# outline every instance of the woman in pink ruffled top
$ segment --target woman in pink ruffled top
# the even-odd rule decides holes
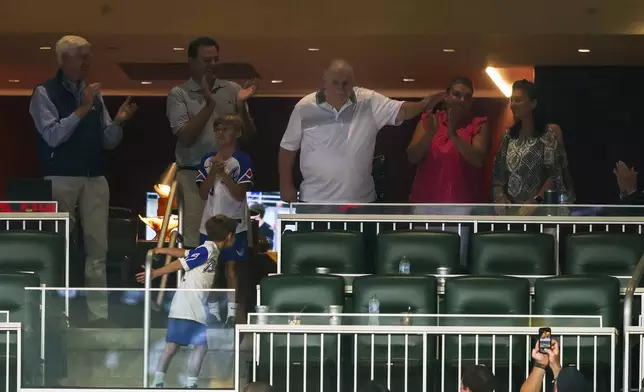
[[[415,131],[407,150],[409,162],[418,165],[410,197],[411,203],[485,203],[483,168],[490,150],[490,131],[486,117],[474,117],[471,112],[471,106],[474,89],[470,78],[458,77],[452,81],[447,90],[444,101],[444,108],[432,114],[424,113]]]

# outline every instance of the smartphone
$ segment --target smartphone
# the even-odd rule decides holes
[[[544,354],[546,349],[551,349],[552,345],[551,330],[549,327],[539,328],[539,352]]]

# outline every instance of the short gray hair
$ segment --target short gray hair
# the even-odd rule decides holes
[[[59,65],[62,64],[63,54],[66,53],[75,53],[79,49],[85,47],[90,47],[91,45],[85,38],[78,36],[72,35],[68,35],[63,37],[57,42],[56,46],[56,50],[57,58]]]

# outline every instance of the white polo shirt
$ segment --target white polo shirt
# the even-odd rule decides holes
[[[300,159],[300,168],[304,179],[300,188],[300,199],[305,202],[345,202],[349,203],[372,202],[376,197],[373,179],[371,175],[374,150],[378,131],[386,125],[399,125],[396,119],[403,102],[390,99],[374,91],[354,86],[354,91],[348,102],[338,111],[326,102],[323,90],[308,95],[296,104],[280,146],[287,150],[294,151],[301,150]]]

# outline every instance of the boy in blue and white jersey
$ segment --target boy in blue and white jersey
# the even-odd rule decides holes
[[[200,230],[202,240],[205,240],[205,228],[204,223],[211,217],[217,214],[224,214],[238,222],[234,248],[222,250],[220,258],[225,265],[227,288],[236,290],[235,298],[239,298],[237,276],[237,263],[246,263],[248,259],[248,208],[246,200],[246,193],[252,186],[254,181],[251,158],[237,147],[237,139],[242,135],[243,123],[240,117],[236,115],[224,115],[217,118],[213,124],[215,134],[218,144],[218,151],[207,154],[202,159],[196,180],[201,198],[206,201]],[[226,326],[234,326],[236,319],[243,320],[245,309],[237,304],[233,298],[229,298]],[[210,305],[210,312],[220,321],[219,308],[219,303],[213,301]]]
[[[179,290],[175,293],[170,308],[165,349],[159,361],[152,386],[160,388],[164,387],[164,376],[173,357],[181,346],[195,346],[189,361],[187,388],[196,388],[198,377],[203,360],[207,351],[207,317],[208,313],[207,304],[208,292],[202,290],[210,289],[214,281],[217,261],[221,251],[234,247],[235,235],[237,225],[236,221],[223,215],[216,215],[208,220],[205,225],[209,237],[203,244],[196,248],[188,251],[177,248],[156,248],[154,253],[168,255],[178,258],[162,268],[151,270],[151,279],[182,270],[186,271],[178,288],[190,290]],[[145,272],[140,272],[136,277],[138,282],[145,282]]]

